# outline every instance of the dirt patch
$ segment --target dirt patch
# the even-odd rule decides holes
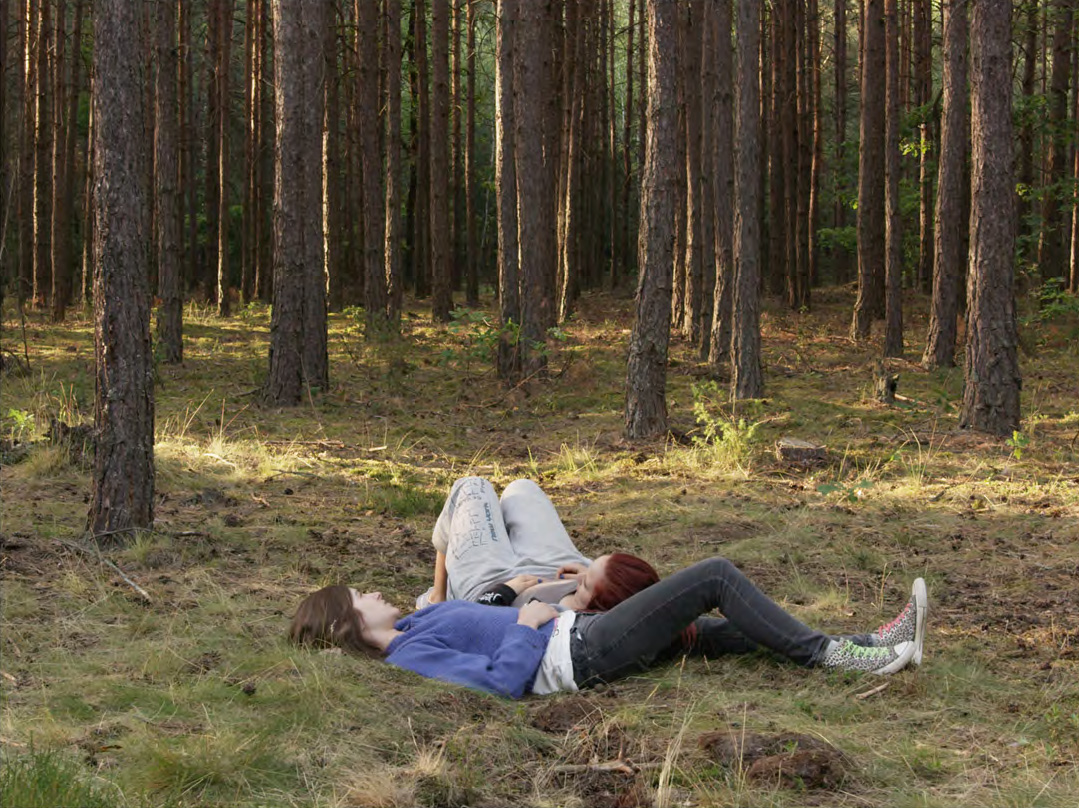
[[[747,779],[752,782],[785,788],[834,790],[842,784],[850,769],[850,760],[840,751],[822,740],[798,733],[785,733],[777,735],[742,733],[736,729],[706,733],[699,738],[698,745],[713,760],[726,767],[743,770]]]
[[[542,701],[532,712],[530,722],[532,726],[544,732],[562,734],[579,727],[588,727],[600,720],[601,714],[600,706],[592,699],[581,696],[573,696],[559,699]]]

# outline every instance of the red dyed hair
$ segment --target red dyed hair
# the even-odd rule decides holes
[[[608,556],[604,577],[594,585],[592,598],[587,607],[588,611],[607,611],[626,599],[659,581],[659,576],[653,567],[644,559],[625,553],[614,553]]]

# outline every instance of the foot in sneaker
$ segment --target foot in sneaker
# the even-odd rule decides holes
[[[915,646],[913,661],[917,665],[921,665],[925,629],[928,607],[926,586],[924,580],[919,577],[914,581],[910,599],[904,608],[894,620],[879,627],[872,635],[873,646],[890,647],[902,642],[912,642]]]
[[[858,645],[848,640],[838,642],[834,641],[819,663],[823,667],[844,670],[859,671],[881,675],[895,673],[908,665],[912,659],[916,650],[913,642],[902,642],[892,647]]]

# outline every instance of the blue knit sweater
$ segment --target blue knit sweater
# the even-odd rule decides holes
[[[517,624],[519,610],[514,608],[494,608],[467,601],[453,600],[434,604],[399,620],[394,627],[405,633],[395,637],[386,650],[386,661],[424,676],[462,685],[497,695],[518,698],[530,691],[554,627],[553,620],[538,629]]]

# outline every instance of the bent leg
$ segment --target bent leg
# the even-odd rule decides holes
[[[803,624],[765,595],[727,559],[713,558],[684,569],[625,600],[606,613],[586,616],[579,623],[581,646],[575,660],[575,676],[580,684],[610,681],[648,668],[657,661],[670,655],[672,645],[677,643],[680,632],[713,609],[718,609],[727,619],[725,624],[706,622],[706,643],[714,651],[733,650],[744,638],[746,651],[756,643],[803,665],[812,665],[831,640],[828,636]]]
[[[493,486],[488,480],[477,477],[465,477],[455,482],[434,528],[432,542],[437,548],[445,547],[447,578],[447,596],[451,599],[473,599],[492,584],[512,578],[516,560]]]
[[[500,501],[502,513],[511,543],[521,568],[556,569],[564,564],[577,563],[588,565],[592,562],[575,547],[550,499],[535,482],[525,479],[519,479],[512,482],[505,488]]]

